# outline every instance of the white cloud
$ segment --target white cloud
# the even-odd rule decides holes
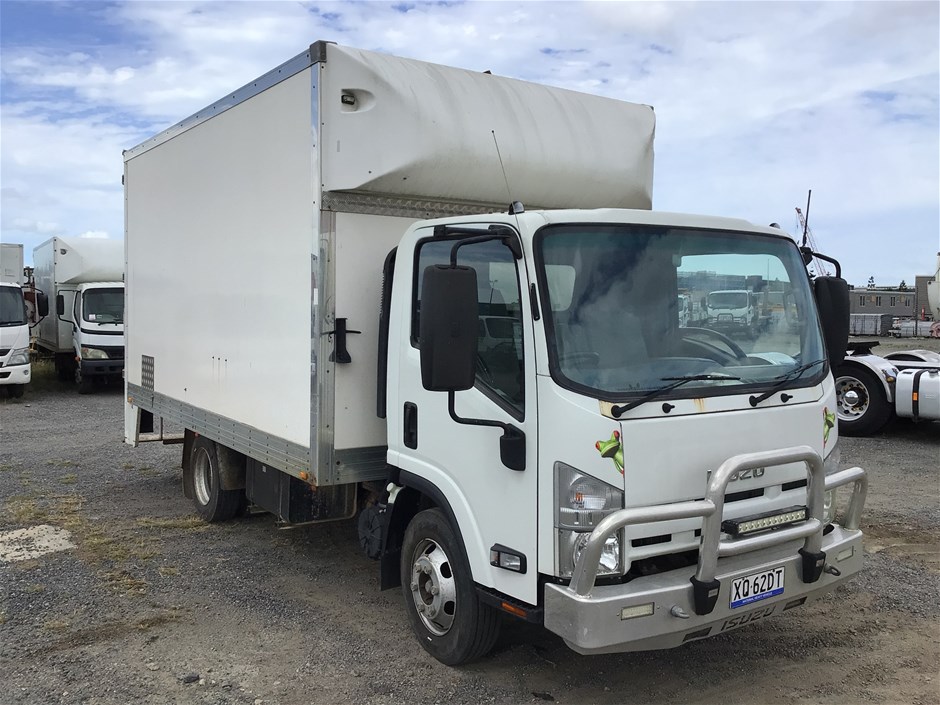
[[[60,223],[67,233],[123,231],[120,152],[207,105],[321,39],[565,87],[653,105],[657,116],[656,208],[736,215],[793,228],[793,206],[803,205],[807,188],[815,189],[811,221],[823,248],[859,265],[857,279],[868,276],[864,251],[879,251],[888,219],[905,223],[909,249],[927,251],[923,269],[930,269],[940,227],[940,109],[938,105],[938,5],[934,3],[649,3],[597,2],[409,4],[407,12],[390,3],[185,2],[96,4],[100,19],[123,40],[112,44],[73,46],[55,41],[36,46],[4,45],[2,64],[4,87],[2,114],[3,228],[26,237],[39,232],[14,223]],[[910,258],[889,252],[874,258],[885,279],[913,278]]]
[[[90,230],[92,231],[87,231],[80,234],[78,238],[91,239],[108,239],[109,237],[108,233],[104,231],[96,230]]]

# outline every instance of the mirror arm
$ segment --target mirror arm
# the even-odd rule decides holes
[[[835,266],[835,278],[841,278],[841,265],[836,259],[813,251],[810,247],[802,246],[800,250],[803,257],[804,264],[808,265],[814,258],[829,262]]]
[[[455,408],[455,391],[448,391],[448,411],[452,420],[459,424],[481,426],[496,427],[508,431],[512,426],[503,422],[492,420],[488,420],[464,418],[457,415]]]
[[[500,428],[504,431],[500,443],[500,452],[501,460],[506,467],[512,470],[519,471],[525,471],[525,433],[513,425],[493,420],[471,419],[458,416],[455,409],[455,391],[448,391],[448,409],[451,419],[459,424]]]

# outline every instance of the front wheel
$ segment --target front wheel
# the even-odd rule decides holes
[[[469,567],[453,528],[439,508],[419,512],[409,524],[405,533],[401,556],[401,580],[406,609],[413,629],[423,648],[438,660],[447,665],[456,666],[481,657],[491,649],[499,634],[499,616],[495,609],[479,600]]]
[[[840,433],[849,436],[862,436],[872,434],[881,429],[889,419],[893,411],[882,384],[872,372],[854,365],[844,365],[837,369],[835,384],[837,399],[837,412]]]
[[[92,393],[94,390],[94,379],[82,374],[80,366],[76,367],[74,375],[79,395],[86,395]]]
[[[25,390],[25,385],[17,384],[8,386],[9,396],[11,398],[22,398]]]

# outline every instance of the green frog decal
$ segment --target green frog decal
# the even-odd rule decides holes
[[[602,457],[612,459],[617,469],[622,476],[624,473],[624,460],[623,449],[620,437],[620,431],[614,430],[609,440],[605,441],[597,441],[595,446]]]
[[[824,407],[823,413],[824,415],[824,433],[823,437],[824,441],[824,448],[828,442],[831,429],[836,425],[836,414],[833,412],[829,412],[828,407]]]

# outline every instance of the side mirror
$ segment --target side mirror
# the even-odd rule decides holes
[[[426,268],[423,274],[419,333],[422,385],[426,390],[455,392],[472,388],[475,380],[478,337],[478,301],[476,272],[472,268],[460,266],[434,265]]]
[[[47,295],[38,291],[37,296],[36,306],[39,319],[49,315],[49,303]]]
[[[63,316],[65,312],[65,306],[64,297],[61,293],[56,296],[56,310],[57,316]]]
[[[844,358],[849,336],[850,307],[849,300],[848,285],[845,280],[837,277],[819,276],[813,282],[815,299],[820,317],[830,368],[834,371]]]

